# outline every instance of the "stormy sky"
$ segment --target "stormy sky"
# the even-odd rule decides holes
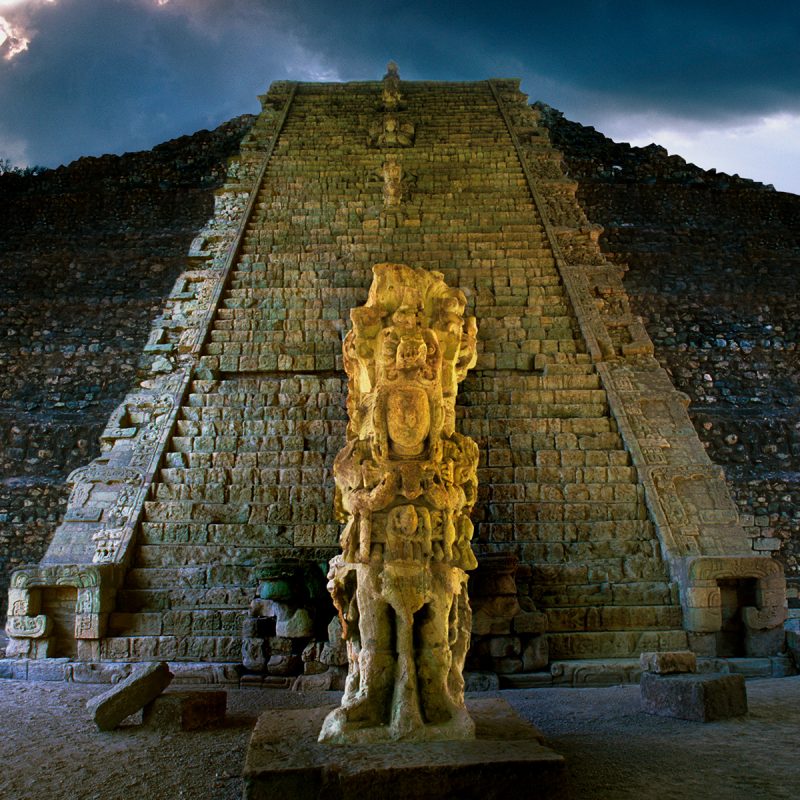
[[[403,79],[479,80],[488,77],[519,77],[531,100],[543,100],[575,120],[592,125],[616,140],[642,145],[655,141],[695,163],[774,184],[777,189],[800,193],[800,1],[765,2],[585,0],[445,3],[326,0],[0,0],[0,156],[20,165],[56,166],[82,156],[149,148],[166,139],[216,125],[232,116],[258,110],[256,98],[272,80],[359,80],[380,78],[390,57],[398,62]]]

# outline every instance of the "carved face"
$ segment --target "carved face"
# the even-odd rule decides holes
[[[392,316],[392,323],[399,328],[415,328],[417,321],[417,311],[412,305],[400,305]]]
[[[427,347],[422,337],[416,336],[414,337],[403,337],[398,346],[396,353],[396,367],[401,370],[420,368],[425,365],[427,354]]]
[[[422,452],[424,442],[430,430],[430,412],[428,398],[423,389],[395,389],[387,398],[387,430],[393,449],[398,455],[409,456],[417,455]]]
[[[407,536],[412,536],[416,533],[418,526],[418,516],[416,510],[413,505],[405,505],[394,508],[390,513],[389,518],[389,523],[393,533],[401,533]]]

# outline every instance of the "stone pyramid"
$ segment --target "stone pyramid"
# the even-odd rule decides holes
[[[122,661],[155,660],[239,664],[275,632],[254,629],[253,600],[274,598],[275,564],[296,563],[319,573],[338,549],[331,468],[347,424],[341,346],[352,308],[364,303],[375,263],[391,261],[442,272],[448,284],[464,291],[479,327],[479,359],[459,393],[458,427],[481,447],[474,547],[488,574],[476,599],[482,650],[499,671],[521,671],[563,660],[637,657],[642,650],[694,649],[700,655],[771,655],[781,647],[786,600],[780,563],[751,550],[719,468],[711,463],[688,418],[685,400],[653,357],[652,343],[639,319],[631,314],[619,267],[606,261],[596,243],[603,230],[588,221],[575,199],[577,184],[562,173],[561,158],[515,79],[465,83],[402,82],[402,102],[386,105],[381,81],[339,84],[275,82],[261,99],[262,110],[216,198],[215,215],[191,246],[188,268],[171,292],[146,344],[152,374],[120,404],[103,434],[101,456],[72,474],[69,507],[41,563],[13,573],[9,599],[9,656]]]

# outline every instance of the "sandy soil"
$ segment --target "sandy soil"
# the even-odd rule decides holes
[[[546,689],[505,691],[500,694],[545,733],[551,746],[567,758],[575,798],[598,800],[701,798],[753,800],[800,797],[800,677],[748,682],[749,716],[707,725],[646,715],[638,711],[638,686],[591,689]],[[0,747],[0,797],[4,800],[139,800],[230,800],[241,797],[240,773],[250,729],[263,708],[326,704],[338,699],[337,693],[299,694],[278,690],[230,689],[227,722],[221,729],[190,732],[172,732],[127,725],[113,732],[99,733],[86,714],[85,701],[105,687],[51,682],[34,683],[5,680],[0,681],[0,712],[4,721]]]

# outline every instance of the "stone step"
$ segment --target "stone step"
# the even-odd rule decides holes
[[[202,590],[223,587],[234,587],[250,586],[251,596],[255,596],[258,581],[256,566],[236,565],[215,565],[186,566],[180,569],[135,567],[129,570],[126,576],[125,589],[151,589],[180,588]]]
[[[615,503],[626,502],[641,503],[644,499],[643,488],[633,483],[603,483],[576,482],[574,483],[547,483],[539,484],[531,483],[507,485],[490,484],[482,490],[481,499],[490,503],[520,503],[525,502],[548,503]]]
[[[639,537],[612,537],[596,540],[572,542],[532,542],[525,545],[526,560],[557,566],[561,564],[586,564],[623,557],[660,558],[659,545],[652,532],[643,527]]]
[[[649,520],[638,519],[632,520],[569,522],[547,522],[513,523],[513,530],[509,531],[509,523],[493,523],[480,521],[480,533],[481,541],[509,541],[512,533],[520,545],[520,549],[525,561],[537,561],[536,548],[552,544],[569,544],[579,542],[593,542],[602,543],[608,540],[656,540],[652,525]]]
[[[600,580],[590,583],[551,583],[547,585],[533,581],[531,585],[531,596],[541,611],[552,607],[565,607],[582,606],[587,607],[611,605],[616,606],[635,605],[675,605],[679,603],[677,584],[670,583],[664,575],[661,580],[635,580],[628,582],[609,582]]]
[[[168,469],[211,470],[236,470],[237,474],[242,470],[288,468],[315,469],[320,468],[331,469],[336,453],[297,449],[297,446],[290,448],[271,448],[263,451],[236,453],[181,453],[174,451],[168,451],[164,459]]]
[[[628,451],[607,449],[597,450],[593,449],[537,450],[532,447],[522,449],[509,442],[504,445],[496,444],[489,456],[488,466],[517,466],[521,468],[551,468],[556,469],[564,467],[584,468],[599,467],[627,467],[630,463]],[[481,436],[477,440],[481,446]],[[509,449],[513,447],[514,453]]]
[[[241,636],[179,636],[167,635],[165,636],[115,636],[102,639],[100,645],[101,660],[118,661],[148,661],[161,660],[181,662],[204,662],[241,663]]]
[[[160,470],[159,479],[162,485],[170,486],[183,485],[195,488],[206,486],[213,487],[215,491],[220,487],[273,487],[281,483],[280,466],[279,462],[283,457],[285,465],[283,469],[292,469],[299,485],[316,485],[323,486],[332,485],[332,470],[322,465],[308,468],[296,467],[288,457],[288,453],[275,453],[275,466],[270,468],[265,465],[261,468],[204,468],[186,469],[168,468]],[[156,497],[165,497],[158,489],[154,492]],[[192,499],[177,497],[175,499]]]
[[[237,524],[233,532],[230,524],[181,521],[177,522],[145,522],[141,523],[138,541],[140,545],[178,544],[185,545],[216,545],[229,546],[234,535],[237,547],[248,548],[258,548],[266,546],[270,543],[286,546],[288,533],[286,522]],[[317,538],[325,538],[335,545],[342,527],[333,520],[327,524],[319,524],[315,526]],[[300,528],[304,530],[306,526],[294,525],[294,530]]]
[[[572,403],[560,404],[543,404],[530,408],[511,406],[503,404],[488,404],[482,407],[474,407],[466,404],[462,406],[466,419],[475,416],[479,417],[500,418],[504,420],[562,418],[594,418],[607,416],[607,404]]]
[[[597,631],[664,630],[681,629],[682,611],[679,605],[662,605],[660,606],[615,606],[551,608],[547,608],[547,632],[554,633]]]
[[[107,636],[160,636],[164,635],[183,636],[218,636],[241,637],[244,620],[249,615],[246,607],[241,609],[171,610],[143,612],[115,612],[109,615]]]
[[[660,630],[656,631],[617,631],[558,633],[547,634],[550,660],[563,659],[602,658],[620,658],[637,656],[642,652],[657,651],[683,650],[688,648],[686,632],[682,630]]]
[[[510,418],[498,414],[490,418],[473,418],[466,416],[466,409],[477,404],[469,401],[468,395],[463,405],[457,406],[460,430],[465,434],[477,439],[490,436],[497,437],[504,436],[538,434],[558,434],[562,433],[580,435],[617,431],[615,422],[607,416],[572,418],[551,417],[547,418],[516,417]],[[491,406],[501,405],[495,401],[490,401]]]
[[[533,563],[532,568],[532,583],[537,593],[551,592],[565,586],[608,585],[619,586],[644,582],[663,582],[668,576],[665,566],[661,560],[648,556],[635,555],[631,556],[620,555],[616,557],[598,558],[576,563]],[[553,601],[548,601],[545,605],[550,606]],[[652,603],[642,602],[644,606]]]
[[[523,501],[511,503],[490,503],[484,511],[485,517],[489,522],[498,522],[511,521],[520,523],[535,522],[559,522],[636,520],[646,520],[646,509],[642,504],[634,502],[562,503],[532,503]]]
[[[189,521],[240,526],[249,524],[326,523],[331,522],[333,513],[332,504],[320,502],[320,490],[316,487],[307,488],[286,486],[278,488],[278,501],[260,504],[255,502],[234,504],[179,500],[145,501],[144,520],[150,522],[164,522]]]
[[[138,547],[135,556],[135,567],[161,569],[194,567],[206,567],[211,565],[248,568],[261,565],[269,561],[275,551],[274,545],[270,546],[263,542],[260,546],[210,543],[199,544],[163,543],[151,545],[144,544]]]
[[[166,588],[124,588],[119,591],[117,597],[117,608],[119,612],[139,613],[144,612],[161,612],[168,609],[175,611],[186,610],[215,610],[219,611],[247,609],[254,595],[253,586],[218,586],[207,588],[173,586]]]
[[[288,443],[288,449],[295,450],[305,450],[305,439],[312,439],[318,437],[303,437],[302,433],[287,432],[285,435],[277,433],[271,436],[174,436],[171,441],[170,447],[174,452],[185,453],[218,453],[230,452],[234,453],[259,452],[266,450],[281,450],[279,439],[295,436],[302,441],[294,443]],[[338,420],[325,422],[330,426],[328,432],[323,435],[327,437],[344,437],[344,425],[340,425]],[[622,459],[601,458],[597,455],[595,465],[611,462],[616,463]],[[614,451],[585,451],[605,454],[609,457]]]

